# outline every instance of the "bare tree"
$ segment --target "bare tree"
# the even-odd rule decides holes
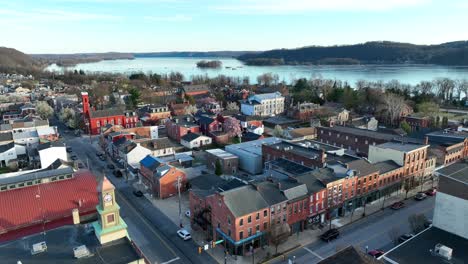
[[[462,96],[462,92],[464,97],[468,97],[468,80],[466,79],[460,79],[456,81],[456,84],[457,96],[459,100],[463,98]]]
[[[392,242],[396,245],[398,244],[398,239],[400,235],[400,231],[398,227],[396,225],[388,230],[388,235]]]
[[[193,114],[197,112],[198,110],[198,108],[194,105],[188,105],[185,109],[185,114]]]
[[[435,86],[437,87],[437,91],[436,92],[438,96],[444,100],[452,100],[453,96],[453,92],[455,87],[455,82],[452,80],[448,78],[439,78],[434,81]]]
[[[385,93],[382,97],[381,103],[379,106],[380,110],[386,114],[389,120],[391,125],[395,125],[397,121],[398,121],[407,105],[405,102],[404,98],[398,95],[391,93]]]
[[[429,94],[431,93],[434,86],[433,82],[427,81],[421,81],[420,83],[415,86],[416,90],[422,94]]]
[[[269,240],[272,245],[275,246],[275,254],[277,254],[278,250],[278,246],[283,243],[287,240],[290,234],[290,227],[285,221],[284,223],[278,224],[273,223],[270,228],[269,236]]]
[[[425,225],[427,221],[427,217],[423,214],[413,214],[408,217],[408,221],[410,225],[411,229],[413,233],[418,233],[425,229]]]

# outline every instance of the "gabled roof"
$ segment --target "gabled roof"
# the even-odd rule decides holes
[[[202,137],[202,135],[195,133],[187,133],[187,134],[181,137],[181,139],[185,141],[190,142],[200,137]]]
[[[266,181],[255,184],[257,190],[261,195],[269,206],[275,205],[284,202],[288,200],[286,196],[281,192],[278,186],[278,184],[272,182]]]
[[[169,148],[173,146],[171,142],[168,138],[164,137],[166,138],[160,138],[142,142],[140,144],[144,147],[149,149],[156,150],[162,149]]]
[[[216,120],[210,117],[203,115],[199,118],[199,122],[200,124],[204,124],[208,125],[216,121]]]
[[[245,186],[241,187],[220,193],[224,198],[224,202],[228,208],[233,214],[236,217],[240,217],[269,207],[268,203],[266,202],[260,194],[254,187],[250,185]]]
[[[124,112],[122,109],[114,108],[109,108],[111,109],[97,110],[96,111],[90,110],[89,114],[91,118],[97,118],[115,116],[124,116]]]
[[[287,179],[289,180],[283,180],[279,181],[280,189],[288,200],[292,200],[296,199],[301,198],[308,195],[307,185],[291,180]]]
[[[386,161],[378,162],[373,164],[380,172],[380,174],[384,174],[391,171],[401,168],[401,166],[400,166],[392,160],[388,160]]]

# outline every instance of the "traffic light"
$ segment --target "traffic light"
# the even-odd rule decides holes
[[[201,254],[203,249],[202,247],[198,247],[198,253]]]
[[[216,241],[212,241],[211,244],[212,242],[212,248],[215,248],[216,246]]]

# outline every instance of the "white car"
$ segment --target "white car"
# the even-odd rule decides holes
[[[191,234],[185,229],[181,229],[177,231],[178,236],[184,240],[188,240],[191,239]]]
[[[191,212],[192,211],[188,210],[185,212],[185,216],[189,218],[191,217]]]

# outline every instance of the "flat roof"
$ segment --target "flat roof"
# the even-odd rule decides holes
[[[223,159],[230,158],[238,158],[234,154],[227,152],[224,150],[217,148],[219,149],[210,149],[205,151],[215,156]]]
[[[440,174],[444,176],[449,177],[464,183],[468,185],[468,163],[464,162],[457,162],[443,168],[437,171],[439,175]]]
[[[409,152],[414,151],[421,148],[427,147],[430,145],[424,145],[411,143],[393,142],[388,142],[381,144],[377,145],[377,147],[391,149],[405,152]]]
[[[4,244],[0,244],[0,252],[2,263],[17,263],[18,260],[24,263],[47,264],[61,262],[59,263],[93,264],[126,264],[141,259],[126,237],[109,243],[104,246],[101,246],[94,233],[86,232],[85,225],[70,225],[47,231],[44,236],[42,233],[12,241]],[[74,248],[85,244],[92,255],[78,259],[74,257],[73,247]],[[34,255],[31,254],[32,245],[44,241],[45,241],[47,246],[47,251]]]
[[[431,228],[427,229],[413,238],[386,253],[382,259],[387,262],[391,263],[388,259],[400,264],[406,264],[420,263],[429,264],[450,263],[455,264],[468,263],[468,240],[464,238],[432,226]],[[431,254],[430,250],[434,250],[435,246],[439,243],[453,249],[452,255],[452,259],[449,261],[444,260],[442,257]]]
[[[236,151],[241,151],[250,153],[256,155],[261,156],[262,154],[262,147],[261,149],[262,144],[272,144],[277,143],[282,141],[281,139],[274,137],[268,137],[270,138],[265,138],[257,140],[250,141],[237,144],[229,145],[225,147],[225,150],[229,152],[234,150],[234,155]]]

